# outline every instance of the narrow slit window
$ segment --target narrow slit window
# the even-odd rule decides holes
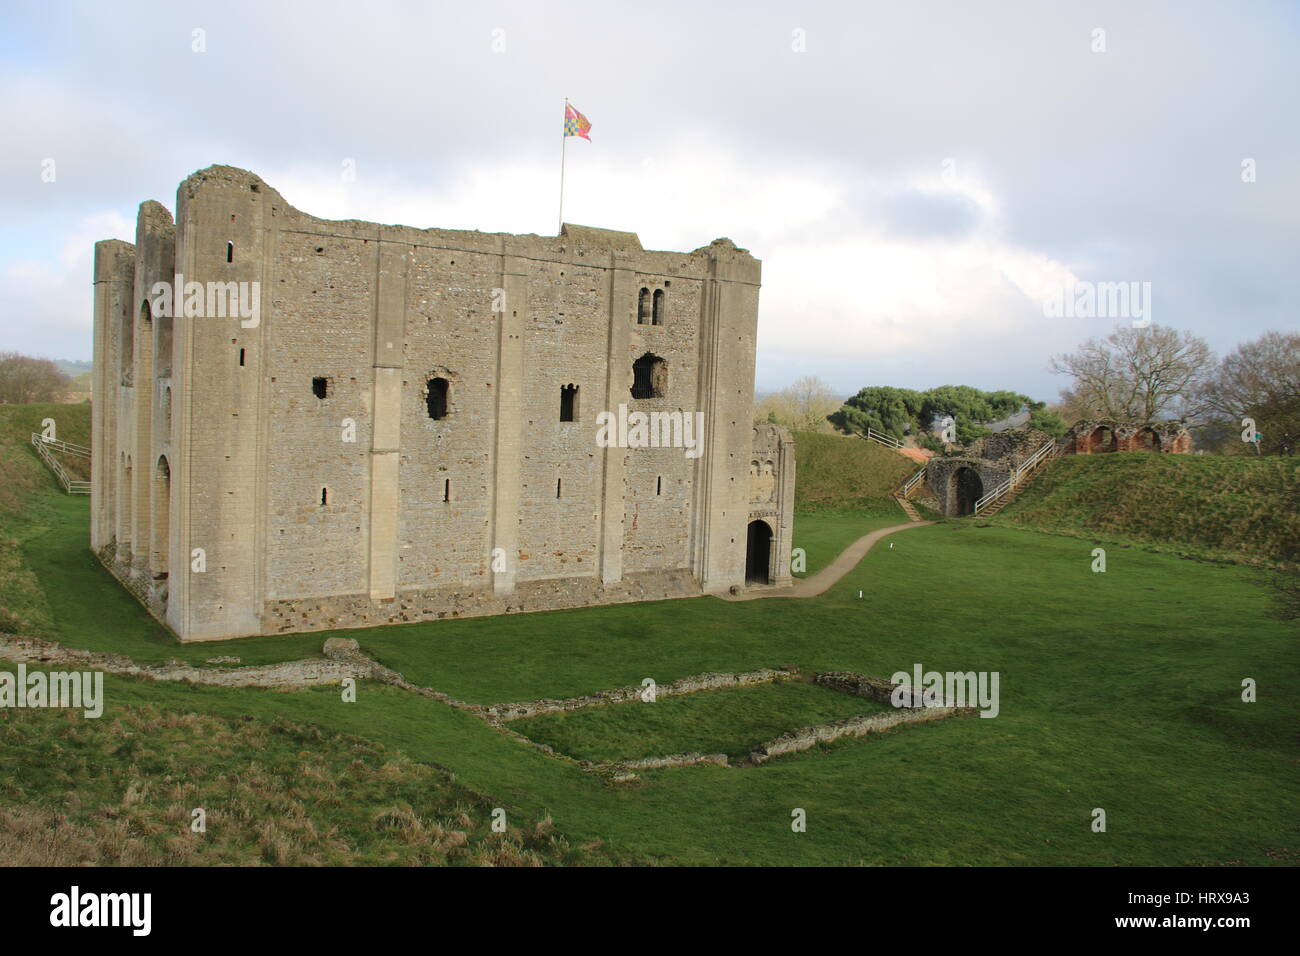
[[[434,377],[427,382],[426,406],[429,418],[437,421],[447,417],[449,408],[449,383],[447,379],[439,377]]]
[[[561,387],[560,416],[560,422],[573,422],[577,420],[577,408],[578,386],[571,384]]]
[[[656,289],[653,294],[652,326],[661,326],[664,324],[666,295],[664,289]]]
[[[227,262],[232,264],[233,260],[233,241],[228,241],[227,244],[226,255],[227,253]]]
[[[450,480],[445,478],[444,482],[443,501],[446,502],[451,502],[450,493]]]
[[[241,367],[245,366],[245,349],[240,347],[239,354],[239,364]]]
[[[320,493],[320,504],[323,506],[328,505],[328,487],[322,487]]]
[[[556,489],[556,497],[557,499],[561,498],[562,492],[562,479],[557,478]]]
[[[662,493],[662,476],[658,476],[656,482],[656,495],[661,497]]]

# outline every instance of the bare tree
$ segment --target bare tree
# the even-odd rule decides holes
[[[1220,421],[1237,425],[1246,417],[1254,419],[1261,434],[1260,450],[1292,455],[1300,441],[1300,334],[1268,332],[1258,339],[1241,345],[1225,357],[1204,387],[1202,397],[1204,407]]]
[[[70,380],[52,361],[25,356],[15,352],[0,353],[0,403],[11,404],[21,404],[59,401],[70,386]]]
[[[1076,352],[1052,357],[1050,371],[1072,376],[1072,385],[1062,393],[1063,403],[1078,412],[1116,420],[1147,422],[1166,414],[1195,415],[1203,384],[1214,365],[1214,357],[1205,341],[1189,332],[1153,325],[1145,328],[1119,327],[1104,339],[1090,338]]]
[[[756,407],[755,418],[762,421],[769,421],[803,431],[830,431],[831,427],[826,417],[841,407],[843,400],[834,393],[828,385],[815,376],[805,376],[783,390],[766,396]]]

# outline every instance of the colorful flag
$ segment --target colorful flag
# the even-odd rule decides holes
[[[590,142],[589,131],[592,125],[583,114],[570,105],[566,103],[564,126],[564,136],[579,136]]]

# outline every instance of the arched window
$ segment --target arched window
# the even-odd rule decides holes
[[[577,409],[578,387],[571,383],[561,387],[560,408],[560,422],[573,422],[577,420],[578,407]]]
[[[160,456],[156,463],[152,496],[152,508],[150,561],[151,571],[156,580],[167,577],[169,566],[168,553],[170,505],[170,467],[166,456]]]
[[[663,359],[651,353],[647,353],[633,363],[633,382],[630,395],[635,399],[662,398],[666,393],[667,378],[666,364]]]
[[[165,378],[171,376],[172,368],[173,333],[173,318],[169,315],[159,316],[156,326],[156,343],[154,351],[154,373],[156,378]]]
[[[449,410],[449,383],[447,379],[440,377],[434,377],[427,382],[426,404],[429,417],[434,420],[440,420],[448,416]]]
[[[666,294],[663,289],[656,289],[653,294],[652,326],[663,326],[665,318]]]
[[[651,312],[650,293],[648,288],[642,287],[639,293],[637,319],[638,324],[648,324],[651,319]]]

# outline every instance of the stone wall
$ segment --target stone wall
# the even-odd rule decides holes
[[[110,240],[96,247],[96,359],[92,547],[113,549],[105,561],[183,641],[727,591],[745,584],[746,522],[767,520],[776,536],[774,581],[787,583],[794,472],[793,443],[782,430],[755,431],[751,423],[760,262],[724,238],[688,253],[644,250],[634,233],[565,225],[558,237],[524,236],[321,220],[293,208],[271,187],[245,170],[216,165],[190,176],[178,189],[176,219],[155,201],[141,205],[135,245]],[[682,447],[603,447],[597,443],[598,414],[631,411],[704,417],[703,456],[689,458]],[[175,275],[197,284],[257,283],[258,317],[179,314],[165,325],[147,309],[152,285]],[[772,495],[753,501],[749,470],[754,460],[772,461]],[[653,395],[633,395],[635,362],[654,357]],[[576,387],[572,420],[561,420],[561,390]],[[190,569],[199,549],[207,562],[202,572]]]
[[[1112,419],[1090,419],[1077,422],[1071,427],[1064,440],[1065,454],[1091,454],[1122,451],[1151,451],[1165,453],[1186,454],[1194,450],[1191,435],[1180,422],[1137,423],[1116,421]]]

